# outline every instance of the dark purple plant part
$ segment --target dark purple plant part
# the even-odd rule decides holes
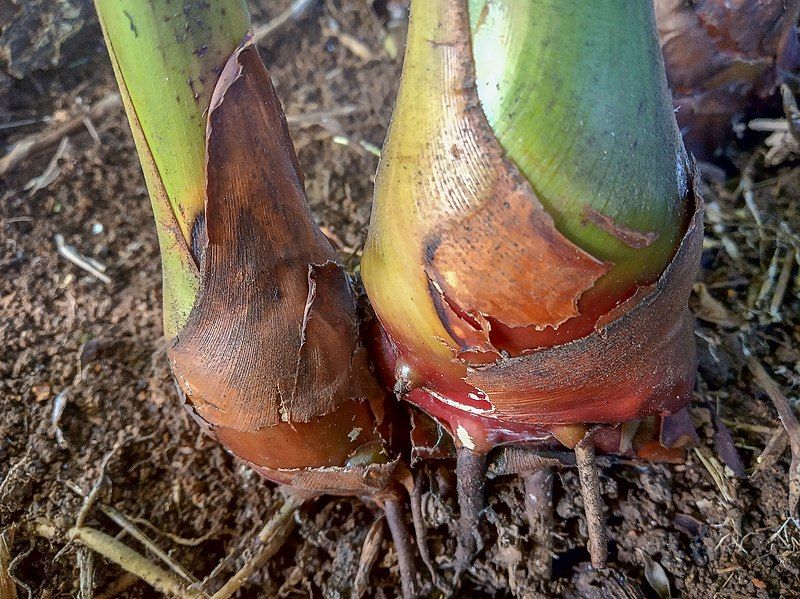
[[[734,119],[763,105],[781,83],[794,80],[800,68],[800,46],[796,27],[800,3],[796,0],[656,0],[655,4],[660,40],[679,125],[688,150],[699,160],[708,161],[731,138]]]

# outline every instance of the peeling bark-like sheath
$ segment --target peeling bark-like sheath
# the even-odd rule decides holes
[[[690,399],[696,371],[692,316],[686,305],[697,269],[702,248],[702,205],[698,204],[689,227],[674,259],[655,286],[623,304],[588,336],[567,344],[542,349],[520,357],[503,359],[494,364],[467,368],[462,382],[467,386],[457,394],[436,385],[435,379],[412,391],[407,397],[454,432],[461,426],[472,433],[471,437],[477,444],[484,438],[490,445],[511,441],[535,441],[547,436],[548,426],[590,423],[614,424],[654,414],[670,414],[682,408]],[[480,404],[473,399],[480,396]]]
[[[636,296],[619,307],[610,321],[601,324],[588,336],[567,344],[540,350],[524,356],[504,360],[489,366],[469,369],[465,381],[486,395],[493,407],[486,412],[487,417],[540,424],[612,423],[639,418],[648,414],[674,412],[687,403],[693,387],[695,371],[693,321],[687,302],[697,269],[702,248],[702,205],[698,203],[692,221],[673,261],[654,287],[643,297]]]
[[[397,463],[386,460],[379,431],[381,407],[370,402],[382,396],[371,376],[360,341],[354,290],[331,245],[315,224],[306,203],[302,177],[279,100],[254,46],[246,42],[226,63],[209,108],[207,140],[207,195],[200,257],[201,287],[186,323],[170,345],[169,353],[175,377],[194,415],[228,448],[271,479],[314,492],[372,493],[386,486]],[[344,468],[361,451],[363,463]]]
[[[283,422],[304,422],[329,413],[350,398],[350,365],[358,351],[354,296],[344,271],[336,261],[335,251],[314,224],[305,201],[299,170],[278,99],[253,46],[246,46],[229,60],[213,97],[209,119],[207,170],[206,229],[207,243],[201,259],[202,281],[199,296],[170,353],[180,381],[199,414],[216,425],[251,431]],[[312,389],[314,401],[307,400]]]
[[[702,250],[702,200],[694,187],[694,167],[685,163],[682,150],[669,158],[677,172],[673,201],[686,216],[680,220],[675,250],[662,274],[619,296],[603,309],[582,303],[602,282],[611,265],[595,258],[560,233],[534,191],[535,181],[529,182],[506,155],[483,112],[477,91],[466,9],[462,2],[435,2],[436,11],[412,13],[412,30],[404,67],[404,84],[418,79],[437,87],[426,90],[426,97],[441,98],[441,109],[435,101],[423,105],[435,119],[401,93],[386,143],[376,183],[376,198],[362,268],[365,285],[391,346],[383,355],[396,357],[393,369],[402,396],[441,422],[462,445],[479,452],[504,442],[546,442],[555,435],[581,438],[580,426],[593,422],[610,426],[598,432],[598,447],[615,446],[625,455],[644,445],[639,436],[635,445],[616,424],[676,412],[690,400],[695,374],[693,323],[687,302]],[[562,342],[507,351],[502,335],[528,327],[559,330],[582,318],[587,328]],[[658,239],[647,231],[632,231],[590,211],[590,216],[629,248],[643,250]],[[648,173],[642,173],[642,185],[648,185]],[[665,120],[673,118],[667,106]]]

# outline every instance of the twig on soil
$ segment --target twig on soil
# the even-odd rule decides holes
[[[55,145],[61,142],[62,138],[75,132],[85,125],[84,119],[87,115],[79,115],[52,129],[29,136],[17,142],[11,150],[0,159],[0,178],[4,177],[8,172],[28,157]],[[88,118],[94,121],[100,120],[113,110],[121,107],[121,98],[119,94],[113,93],[96,102],[88,112]]]
[[[213,595],[211,599],[227,599],[246,583],[250,576],[262,567],[284,544],[296,525],[295,514],[305,500],[292,494],[287,494],[283,504],[278,511],[265,525],[258,535],[258,539],[263,545],[260,551],[251,559]]]
[[[360,599],[366,591],[370,574],[373,567],[378,557],[380,548],[384,537],[384,519],[383,515],[379,515],[370,527],[363,544],[358,567],[353,585],[353,592],[352,596],[356,599]]]
[[[45,188],[58,178],[60,171],[60,167],[59,162],[66,152],[69,147],[69,136],[64,136],[56,151],[43,172],[38,176],[33,178],[25,185],[24,189],[28,191],[28,196],[32,197],[40,190]]]
[[[793,248],[789,248],[784,258],[779,276],[774,290],[769,309],[770,316],[776,321],[782,320],[780,312],[780,308],[783,302],[789,283],[792,269],[796,260],[796,252]]]
[[[59,448],[66,449],[68,446],[62,431],[59,425],[61,417],[62,416],[67,404],[67,400],[71,389],[68,387],[56,395],[53,404],[53,409],[51,415],[51,421],[50,432],[54,437]]]
[[[766,272],[760,289],[753,306],[760,308],[766,305],[766,300],[774,291],[778,275],[780,247],[778,245],[773,253],[769,266]]]
[[[91,136],[96,145],[101,145],[101,140],[97,131],[93,123],[89,117],[85,116],[83,119],[83,123],[90,136]]]
[[[787,448],[788,444],[788,440],[784,430],[780,428],[774,431],[763,451],[756,459],[757,464],[750,476],[751,478],[755,478],[762,471],[776,462]]]
[[[200,583],[199,579],[194,576],[178,563],[159,547],[142,531],[125,516],[116,510],[108,506],[101,506],[100,510],[124,530],[143,545],[170,568],[174,572],[188,583],[193,584]]]
[[[763,239],[765,236],[764,228],[760,213],[755,203],[754,195],[753,182],[752,178],[749,172],[750,168],[745,170],[740,179],[740,188],[746,206],[753,217],[759,232],[759,236]]]
[[[0,131],[40,124],[49,122],[53,118],[50,116],[43,116],[45,117],[22,119],[0,123]]]
[[[290,7],[275,18],[264,24],[257,27],[253,30],[253,39],[255,43],[264,43],[282,28],[289,23],[298,20],[318,2],[318,0],[295,0]]]
[[[105,470],[109,461],[119,448],[122,443],[117,443],[112,449],[105,454],[100,463],[99,472],[91,489],[85,496],[83,504],[76,517],[75,528],[79,528],[83,527],[84,522],[97,499],[105,478]]]
[[[78,599],[92,599],[94,586],[94,555],[88,548],[82,547],[77,550],[77,556],[76,560],[79,571],[79,588]]]
[[[118,540],[96,529],[85,527],[79,528],[71,528],[68,534],[69,539],[77,542],[93,550],[149,584],[157,591],[181,599],[195,599],[208,597],[204,593],[196,589],[188,589],[183,586],[183,582],[178,577],[154,564],[146,558]]]
[[[738,430],[744,430],[750,432],[761,434],[772,434],[776,431],[773,427],[754,424],[745,422],[741,422],[723,418],[721,420],[728,428]]]
[[[593,567],[599,570],[606,567],[608,551],[602,498],[600,492],[599,476],[593,440],[593,433],[589,432],[574,448],[587,524],[588,540],[588,549]]]
[[[362,139],[355,140],[345,134],[341,133],[342,134],[333,134],[332,141],[337,144],[360,149],[376,157],[380,158],[380,148]]]
[[[792,455],[789,474],[789,512],[792,517],[798,517],[798,501],[800,501],[800,423],[795,415],[789,402],[779,386],[769,374],[758,359],[750,353],[748,349],[744,347],[746,361],[755,381],[771,400],[785,429],[788,436]]]
[[[60,234],[56,234],[54,239],[58,253],[72,263],[86,271],[101,281],[106,284],[110,284],[112,280],[109,276],[105,274],[106,266],[93,258],[84,256],[77,251],[73,246],[66,244],[64,236]]]
[[[323,26],[323,34],[336,37],[342,45],[354,55],[365,62],[369,62],[375,58],[375,54],[369,46],[360,40],[350,35],[345,32],[341,31],[341,27],[336,20],[329,18],[327,25]]]
[[[723,500],[728,504],[734,504],[736,500],[736,492],[724,472],[724,467],[710,451],[704,447],[695,447],[694,451],[709,474],[722,495]]]

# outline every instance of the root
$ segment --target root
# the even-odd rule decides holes
[[[798,518],[798,505],[800,501],[800,424],[787,398],[779,386],[769,374],[760,361],[745,348],[747,364],[755,381],[772,401],[788,437],[791,451],[791,461],[788,479],[789,483],[789,515],[794,518]]]
[[[536,537],[538,541],[534,556],[535,563],[544,578],[550,579],[552,575],[552,553],[553,549],[552,532],[554,527],[553,494],[554,472],[552,468],[545,468],[536,472],[523,476],[524,498],[525,508],[532,534]]]
[[[125,516],[116,510],[108,506],[103,505],[100,508],[103,513],[129,534],[133,538],[142,544],[172,570],[176,574],[188,584],[194,584],[199,583],[198,579],[177,562],[157,545]]]
[[[14,529],[5,529],[0,535],[0,597],[7,599],[17,599],[17,587],[13,579],[10,574],[10,567],[11,559],[10,550],[13,545]]]
[[[599,478],[594,446],[590,432],[574,448],[586,518],[588,534],[588,549],[593,567],[598,570],[606,567],[608,552],[603,511],[603,503],[600,491]]]
[[[411,599],[416,596],[416,569],[414,565],[413,553],[411,547],[411,539],[406,517],[404,501],[399,499],[389,499],[384,502],[384,509],[387,521],[397,553],[400,572],[402,592],[404,599]]]
[[[367,589],[370,573],[379,555],[379,551],[384,537],[384,528],[383,524],[384,516],[380,515],[373,523],[370,528],[364,541],[358,567],[353,585],[353,591],[352,595],[353,599],[361,599]]]
[[[456,580],[460,577],[461,573],[469,568],[478,550],[481,540],[478,528],[481,513],[484,507],[484,484],[486,476],[487,459],[485,454],[478,454],[464,447],[458,447],[457,452],[457,464],[456,468],[458,497],[460,512],[459,519],[456,558]]]
[[[121,108],[122,102],[120,95],[115,92],[106,96],[94,104],[87,114],[77,115],[64,123],[52,129],[26,137],[15,144],[7,154],[0,158],[0,177],[4,177],[7,173],[29,157],[43,150],[56,145],[66,136],[74,133],[85,126],[87,122],[100,120],[115,110]]]
[[[217,592],[212,595],[212,599],[227,599],[243,586],[252,574],[259,570],[284,544],[296,525],[294,517],[296,512],[305,500],[291,494],[287,494],[284,502],[278,511],[264,526],[257,538],[263,545],[260,551],[223,585]]]
[[[423,478],[419,474],[414,481],[414,487],[410,497],[410,504],[415,536],[417,540],[418,551],[423,562],[426,566],[431,576],[431,580],[436,587],[447,595],[449,595],[451,590],[445,581],[437,571],[430,553],[427,541],[427,531],[423,520],[421,503],[422,493],[422,486]]]
[[[80,543],[98,553],[149,584],[156,590],[168,596],[172,596],[184,599],[198,599],[206,596],[199,590],[187,589],[183,580],[172,573],[159,567],[143,556],[115,538],[95,529],[87,527],[71,529],[68,534],[70,539]]]

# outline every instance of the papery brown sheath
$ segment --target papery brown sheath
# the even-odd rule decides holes
[[[300,172],[280,103],[254,46],[245,44],[228,60],[210,103],[207,141],[207,191],[204,226],[195,231],[201,275],[200,292],[184,326],[168,348],[174,374],[190,406],[225,445],[275,480],[292,483],[303,468],[340,468],[364,450],[381,454],[382,393],[373,380],[360,342],[355,292],[330,243],[315,224],[307,206]],[[377,464],[372,469],[390,471],[394,465]],[[336,482],[321,490],[336,493]]]
[[[201,276],[199,294],[185,325],[168,348],[173,372],[187,402],[199,421],[226,447],[272,481],[289,485],[293,492],[308,496],[323,494],[357,495],[374,500],[397,515],[406,469],[388,454],[389,424],[384,422],[384,395],[370,371],[360,338],[355,291],[329,240],[321,233],[308,209],[299,167],[280,103],[255,47],[247,42],[228,60],[215,90],[209,112],[207,143],[207,190],[204,228],[197,230]],[[413,595],[414,577],[406,531],[396,515],[389,519],[400,556],[404,594]]]

